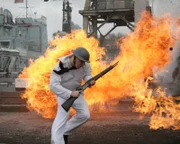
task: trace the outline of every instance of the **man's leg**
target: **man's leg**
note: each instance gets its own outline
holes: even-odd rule
[[[69,120],[68,121],[65,128],[65,132],[64,135],[69,135],[76,129],[83,124],[89,120],[90,116],[90,114],[87,102],[85,101],[84,96],[80,95],[82,96],[78,97],[78,99],[76,99],[72,106],[75,109],[76,113],[73,117]]]
[[[68,144],[68,135],[64,135],[64,138],[65,144]]]
[[[65,102],[64,101],[63,99],[59,98],[58,99],[58,109],[57,114],[52,126],[51,133],[51,144],[65,144],[64,137],[65,126],[68,120],[69,116],[69,112],[67,112],[61,107],[61,103]]]

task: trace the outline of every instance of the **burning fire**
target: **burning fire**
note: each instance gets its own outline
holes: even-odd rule
[[[144,79],[152,75],[153,68],[156,67],[157,72],[163,68],[167,64],[171,61],[169,48],[175,46],[176,42],[174,38],[176,36],[173,30],[173,20],[168,14],[161,18],[156,18],[147,13],[143,13],[142,17],[137,25],[135,30],[127,35],[125,38],[121,39],[119,44],[120,54],[110,63],[112,64],[119,60],[119,65],[111,71],[105,76],[98,80],[95,86],[85,91],[86,98],[91,110],[95,108],[96,105],[102,105],[106,102],[113,99],[120,99],[129,96],[135,101],[134,110],[142,114],[151,114],[150,124],[150,128],[157,129],[161,127],[166,128],[172,127],[174,129],[180,129],[179,120],[180,122],[180,105],[176,104],[171,97],[165,96],[165,93],[158,88],[155,92],[146,85]],[[29,85],[22,97],[27,99],[28,107],[38,112],[45,118],[54,118],[56,113],[57,105],[55,95],[49,90],[49,80],[50,74],[56,63],[58,58],[67,54],[71,53],[71,50],[80,46],[87,48],[91,55],[90,61],[93,72],[93,76],[109,66],[101,60],[103,55],[105,55],[105,50],[103,47],[99,47],[98,41],[92,37],[87,39],[86,32],[82,31],[74,31],[62,38],[58,38],[58,37],[50,42],[51,46],[47,50],[45,54],[34,61],[31,60],[31,63],[29,67],[25,68],[20,76],[22,78],[28,78],[32,81],[28,81]],[[104,107],[98,107],[99,110],[104,110]]]

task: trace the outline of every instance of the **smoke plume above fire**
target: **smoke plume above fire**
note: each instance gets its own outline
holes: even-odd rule
[[[169,15],[165,15],[160,18],[153,17],[148,13],[143,13],[141,19],[137,24],[134,32],[128,33],[126,37],[119,40],[121,41],[118,45],[120,52],[116,58],[109,63],[112,64],[119,60],[119,65],[107,74],[97,81],[95,86],[85,91],[85,96],[91,111],[95,109],[101,111],[106,111],[105,107],[97,107],[97,105],[102,105],[112,100],[120,100],[123,98],[130,97],[135,102],[133,110],[143,115],[150,114],[151,116],[149,124],[150,128],[157,129],[161,127],[166,128],[180,129],[180,105],[176,104],[171,96],[166,96],[166,93],[161,90],[161,88],[152,89],[147,85],[148,81],[144,80],[153,75],[153,68],[157,72],[166,66],[172,60],[171,51],[168,49],[171,47],[175,48],[178,39],[179,31],[179,23]],[[36,60],[31,62],[30,66],[25,68],[19,78],[29,78],[28,86],[22,97],[26,99],[29,109],[34,110],[45,118],[54,118],[56,114],[57,106],[55,95],[50,91],[49,82],[50,74],[56,63],[58,58],[71,53],[71,50],[81,46],[87,48],[91,56],[90,58],[93,75],[96,75],[110,65],[105,62],[102,59],[105,54],[105,48],[99,46],[98,40],[92,37],[88,38],[85,32],[81,30],[77,30],[61,38],[58,37],[50,42],[50,46],[47,50],[44,55],[40,57]],[[176,25],[177,29],[173,29]]]

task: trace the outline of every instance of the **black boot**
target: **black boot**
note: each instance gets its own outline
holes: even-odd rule
[[[65,144],[68,144],[68,135],[63,135],[64,137]]]

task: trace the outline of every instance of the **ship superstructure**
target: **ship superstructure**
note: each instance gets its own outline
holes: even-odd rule
[[[47,34],[47,30],[46,17],[42,16],[41,18],[36,19],[30,18],[32,17],[19,18],[15,18],[15,20],[13,20],[13,16],[9,10],[5,9],[3,10],[1,7],[0,12],[0,91],[13,91],[15,90],[14,85],[14,80],[19,74],[25,66],[28,66],[28,59],[35,59],[37,58],[44,53],[47,47],[48,39]]]

